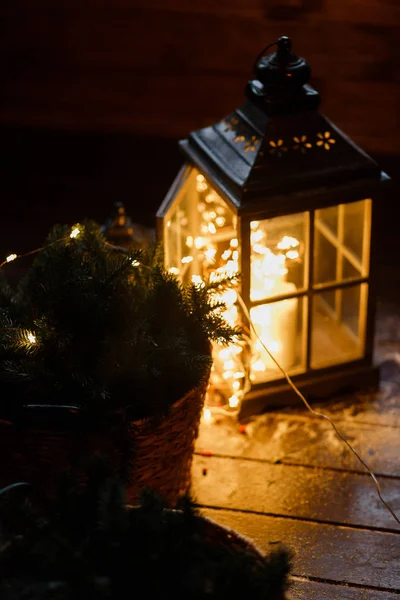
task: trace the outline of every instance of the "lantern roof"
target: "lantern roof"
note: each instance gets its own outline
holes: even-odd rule
[[[270,197],[338,185],[344,185],[361,180],[380,180],[381,173],[377,164],[319,111],[319,94],[307,83],[311,72],[308,62],[292,53],[290,38],[282,37],[277,43],[277,51],[265,55],[265,49],[256,60],[253,77],[246,85],[246,99],[243,105],[218,123],[193,132],[181,144],[184,153],[224,195],[228,197],[240,213],[257,203],[267,204]]]

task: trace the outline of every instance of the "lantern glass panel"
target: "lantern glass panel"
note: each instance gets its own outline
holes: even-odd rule
[[[218,270],[223,271],[239,272],[239,252],[237,234],[237,220],[236,216],[227,204],[207,182],[204,177],[196,169],[192,169],[188,175],[177,195],[174,203],[166,217],[164,228],[165,259],[167,268],[180,277],[185,284],[192,282],[199,283]]]
[[[304,313],[307,301],[306,297],[297,297],[259,305],[251,308],[250,313],[257,335],[253,335],[252,344],[253,352],[251,362],[251,373],[250,377],[253,383],[263,382],[282,377],[281,371],[277,367],[263,347],[263,343],[269,349],[282,368],[292,373],[304,370],[305,357],[304,330]]]
[[[240,251],[237,233],[237,217],[228,205],[209,184],[201,173],[195,169],[191,169],[176,196],[175,200],[164,221],[164,238],[166,267],[186,284],[191,283],[199,284],[221,274],[238,273]],[[213,364],[207,396],[207,405],[212,406],[228,406],[234,410],[238,407],[244,395],[248,380],[248,370],[244,363],[244,353],[245,343],[238,342],[223,348],[216,343],[213,344]],[[226,306],[223,316],[232,326],[239,325],[240,317],[237,305],[237,287],[231,287],[214,298],[223,301]]]
[[[251,265],[250,300],[253,302],[277,296],[285,296],[300,290],[304,289],[307,275],[305,267],[307,263],[306,255],[307,249],[306,240],[308,228],[308,213],[303,212],[259,221],[252,221],[250,225]]]
[[[312,368],[319,368],[330,365],[354,360],[362,356],[364,351],[364,332],[366,317],[368,284],[361,284],[340,289],[336,289],[314,294],[312,305],[312,325],[311,364]]]
[[[314,250],[314,285],[344,281],[354,278],[367,277],[368,275],[371,200],[362,200],[355,202],[316,210],[315,217]]]

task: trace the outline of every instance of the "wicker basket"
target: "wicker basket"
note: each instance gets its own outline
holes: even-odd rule
[[[204,383],[173,404],[166,416],[157,420],[143,420],[125,424],[123,432],[120,427],[113,430],[95,429],[77,407],[32,405],[25,406],[18,416],[12,420],[0,420],[0,486],[7,485],[16,481],[26,481],[49,493],[53,492],[61,474],[66,474],[79,482],[84,482],[83,469],[89,457],[98,454],[107,455],[115,471],[121,475],[127,485],[130,502],[135,502],[141,489],[148,487],[156,489],[172,507],[189,488],[192,458],[199,425],[206,387]],[[126,459],[127,445],[131,456],[130,460]]]

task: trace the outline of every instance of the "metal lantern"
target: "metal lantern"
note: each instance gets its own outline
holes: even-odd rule
[[[166,266],[184,281],[197,283],[226,271],[240,272],[240,288],[223,293],[229,321],[243,324],[246,342],[227,348],[215,347],[210,402],[240,410],[245,415],[296,398],[266,348],[271,352],[281,367],[309,397],[320,398],[344,389],[376,384],[378,373],[372,362],[375,301],[375,255],[376,208],[388,178],[371,158],[351,141],[318,110],[319,94],[307,84],[310,76],[310,65],[292,52],[290,38],[281,37],[274,52],[260,55],[255,64],[253,78],[247,83],[245,104],[218,123],[194,132],[180,143],[186,161],[158,212],[159,232],[164,243]]]

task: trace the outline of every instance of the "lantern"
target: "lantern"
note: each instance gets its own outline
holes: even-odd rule
[[[247,83],[245,103],[217,124],[195,131],[180,143],[186,161],[158,212],[159,232],[164,242],[166,266],[184,281],[197,283],[226,271],[240,272],[240,286],[222,294],[227,306],[226,317],[233,323],[243,323],[246,342],[227,348],[215,348],[210,403],[240,409],[244,415],[296,398],[270,354],[308,397],[321,398],[345,388],[377,383],[378,373],[372,362],[375,300],[375,233],[376,208],[388,178],[373,161],[318,110],[319,94],[307,84],[310,74],[309,63],[292,52],[290,38],[281,37],[274,52],[260,55],[256,62],[252,79]]]

